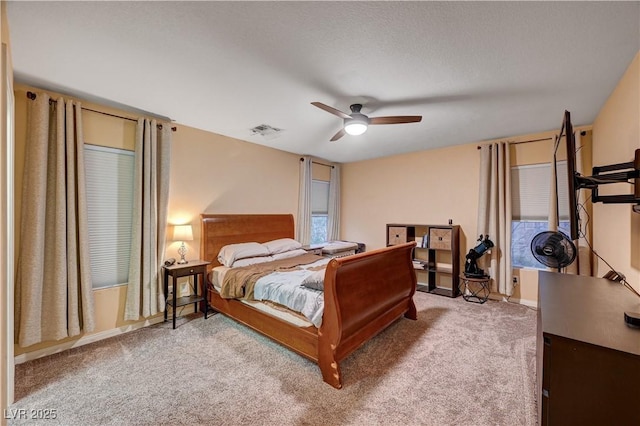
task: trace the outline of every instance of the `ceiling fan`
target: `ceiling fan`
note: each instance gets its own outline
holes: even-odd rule
[[[397,116],[369,117],[361,113],[362,104],[352,104],[350,107],[352,113],[348,114],[329,106],[319,102],[312,102],[311,104],[339,117],[344,119],[344,127],[332,137],[329,141],[335,141],[341,138],[346,133],[352,135],[359,135],[364,133],[367,129],[369,125],[396,124],[419,122],[422,120],[422,116]]]

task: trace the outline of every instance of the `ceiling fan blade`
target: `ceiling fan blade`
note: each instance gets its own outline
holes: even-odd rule
[[[345,132],[344,128],[343,128],[334,135],[330,140],[332,142],[337,140],[344,136],[346,132]]]
[[[387,116],[385,117],[374,117],[370,118],[369,125],[393,124],[397,124],[419,122],[422,120],[422,116]]]
[[[347,114],[330,106],[324,104],[319,102],[312,102],[311,104],[330,113],[335,115],[344,119],[349,118],[351,116]]]

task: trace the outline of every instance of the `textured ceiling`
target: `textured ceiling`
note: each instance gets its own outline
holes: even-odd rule
[[[346,162],[559,128],[565,108],[571,111],[574,125],[590,124],[640,48],[640,2],[171,2],[72,2],[7,2],[14,69],[17,81],[94,100],[127,106],[169,117],[178,123],[300,154],[310,154],[333,161]],[[336,142],[328,142],[342,125],[342,120],[309,104],[317,100],[346,112],[352,103],[364,103],[363,113],[370,115],[423,115],[422,123],[373,126],[362,136],[346,136]],[[274,138],[253,135],[250,129],[263,123],[285,130]]]

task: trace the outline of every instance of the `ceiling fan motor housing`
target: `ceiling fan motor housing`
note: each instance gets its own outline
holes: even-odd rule
[[[367,125],[368,125],[370,120],[369,119],[366,115],[359,113],[352,113],[350,118],[348,118],[344,119],[344,123],[346,127],[347,124],[354,123],[361,123]]]

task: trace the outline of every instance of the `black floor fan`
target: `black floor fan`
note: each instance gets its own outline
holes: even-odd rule
[[[569,265],[575,260],[577,252],[575,244],[563,233],[559,231],[545,231],[534,236],[531,243],[531,251],[536,260],[548,267],[555,268],[559,271]]]

